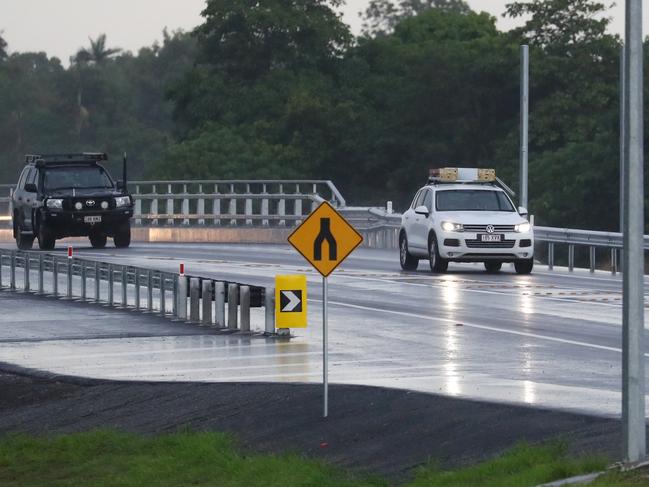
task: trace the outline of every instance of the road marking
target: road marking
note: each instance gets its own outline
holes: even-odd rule
[[[578,346],[595,349],[622,353],[622,350],[618,348],[572,340],[526,332],[511,330],[485,325],[481,325],[464,321],[461,321],[462,325],[466,327],[531,338]],[[330,301],[330,304],[345,307],[379,313],[385,313],[408,317],[433,321],[441,321],[455,325],[459,321],[440,317],[433,317],[420,314],[379,308],[353,304],[334,301]],[[321,303],[321,300],[314,299],[312,301]],[[645,353],[645,357],[649,357],[649,353]]]

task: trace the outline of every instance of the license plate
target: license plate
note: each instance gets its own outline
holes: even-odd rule
[[[495,234],[481,234],[479,239],[483,242],[500,242],[502,239],[502,235],[498,234],[494,235]]]
[[[101,222],[101,216],[85,216],[84,218],[84,222],[87,223],[97,223]]]

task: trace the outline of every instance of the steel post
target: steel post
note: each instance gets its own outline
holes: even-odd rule
[[[177,318],[181,320],[187,320],[187,306],[188,284],[188,278],[181,274],[178,278],[178,293],[177,314]]]
[[[250,286],[240,286],[240,328],[242,332],[250,332]]]
[[[122,266],[121,279],[121,306],[125,309],[128,305],[127,293],[128,279],[128,270],[127,266]]]
[[[72,284],[73,270],[73,259],[69,257],[67,260],[66,272],[67,284],[66,295],[67,299],[71,299],[72,297],[72,288],[73,282]]]
[[[53,255],[52,258],[52,268],[53,278],[52,293],[54,297],[58,297],[58,261],[57,257]]]
[[[16,252],[12,250],[10,258],[10,288],[13,292],[16,288]]]
[[[622,412],[623,434],[623,457],[626,462],[635,463],[645,459],[646,450],[645,396],[644,317],[644,230],[643,117],[643,67],[642,0],[626,0],[625,70],[624,173],[624,235],[622,365]]]
[[[267,335],[271,335],[275,333],[275,289],[271,287],[267,287],[265,290],[265,332]]]
[[[590,245],[589,250],[589,262],[590,272],[594,274],[596,267],[596,247]]]
[[[30,252],[26,252],[22,255],[24,255],[24,291],[29,293],[30,289]]]
[[[109,306],[113,306],[114,302],[114,269],[112,264],[108,264],[108,304]]]
[[[617,249],[615,248],[611,248],[610,251],[611,267],[611,271],[612,275],[616,275],[616,274],[618,270],[617,253]]]
[[[568,268],[571,273],[574,269],[574,251],[575,247],[572,244],[568,246]]]
[[[217,280],[214,284],[215,313],[215,323],[217,327],[226,327],[225,314],[225,283]]]
[[[101,268],[99,262],[95,262],[94,270],[94,274],[95,302],[98,303],[100,302],[101,294]]]
[[[552,242],[548,243],[548,270],[553,270],[554,264],[554,244],[555,243]]]
[[[197,278],[190,278],[190,321],[195,322],[200,322],[200,280]]]
[[[159,311],[161,316],[166,316],[166,275],[160,271],[159,278],[159,282],[160,290],[159,299],[160,307]]]
[[[147,310],[150,312],[154,311],[153,310],[153,277],[152,272],[151,270],[147,270]]]
[[[134,268],[134,302],[135,310],[140,310],[141,305],[140,300],[140,275],[139,268]]]
[[[328,281],[327,277],[323,277],[323,390],[323,417],[328,417]]]
[[[44,261],[43,254],[39,254],[38,263],[38,294],[44,294]]]
[[[620,48],[619,91],[619,113],[620,117],[619,124],[619,155],[620,153],[619,167],[619,232],[623,233],[624,229],[625,173],[625,133],[626,105],[625,96],[626,62],[625,47],[623,43]]]
[[[201,322],[205,325],[212,325],[212,316],[213,294],[213,281],[205,278],[202,282],[201,296],[202,300],[201,301],[202,313]]]
[[[529,128],[528,124],[529,110],[529,46],[523,45],[520,49],[520,55],[521,59],[520,64],[521,71],[520,76],[520,169],[519,173],[520,179],[519,189],[520,195],[520,205],[528,209],[528,132]]]
[[[233,283],[228,285],[228,321],[227,325],[229,329],[235,330],[238,329],[238,285]]]
[[[81,289],[81,299],[86,302],[87,296],[87,280],[86,265],[85,261],[80,261],[79,263],[81,267],[80,269]]]

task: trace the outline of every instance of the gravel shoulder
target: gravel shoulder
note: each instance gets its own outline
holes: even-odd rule
[[[604,453],[613,460],[619,458],[620,428],[617,420],[517,406],[488,403],[392,389],[339,385],[330,385],[330,418],[321,418],[321,387],[317,385],[264,383],[156,383],[99,381],[34,374],[3,364],[0,380],[0,435],[21,432],[39,435],[76,432],[99,428],[110,428],[142,434],[156,434],[181,430],[208,431],[224,431],[232,433],[244,450],[275,453],[292,452],[322,459],[344,468],[386,476],[393,479],[407,479],[415,467],[430,461],[449,467],[471,464],[494,456],[522,441],[533,443],[564,439],[575,453]]]

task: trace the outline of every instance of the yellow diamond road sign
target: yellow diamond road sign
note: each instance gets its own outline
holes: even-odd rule
[[[363,240],[362,236],[327,202],[325,201],[314,211],[304,221],[288,238],[289,243],[319,272],[325,277],[329,276]]]

